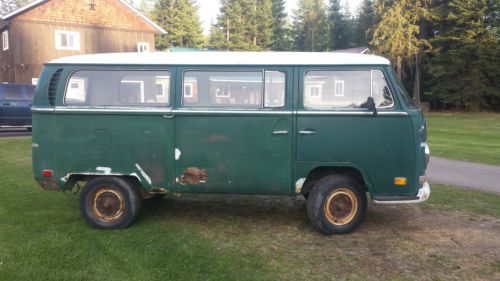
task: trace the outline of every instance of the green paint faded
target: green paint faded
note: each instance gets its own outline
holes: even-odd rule
[[[347,168],[358,171],[372,196],[395,196],[399,198],[415,196],[420,188],[419,179],[425,172],[425,158],[422,144],[425,140],[425,121],[419,110],[407,105],[388,66],[356,66],[356,70],[381,70],[384,74],[395,99],[393,108],[379,109],[377,115],[364,108],[346,111],[321,111],[309,110],[303,105],[304,75],[308,70],[345,70],[353,67],[257,66],[186,66],[68,65],[45,65],[40,78],[34,103],[33,118],[33,167],[35,177],[44,188],[64,190],[71,187],[75,180],[86,180],[97,175],[120,175],[137,178],[146,193],[154,188],[163,188],[170,192],[270,194],[297,195],[296,182],[306,178],[316,168]],[[284,107],[251,109],[233,108],[190,108],[182,106],[181,98],[183,89],[182,75],[187,69],[223,71],[263,71],[279,71],[286,74],[286,97]],[[149,108],[136,106],[123,107],[67,106],[63,104],[65,89],[70,75],[77,69],[92,70],[155,70],[170,71],[170,106]],[[407,186],[395,186],[395,177],[407,177]],[[54,175],[50,177],[42,176],[42,170],[52,170]]]

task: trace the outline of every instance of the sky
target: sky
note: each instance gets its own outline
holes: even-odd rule
[[[200,19],[202,21],[202,25],[204,29],[204,33],[208,34],[211,24],[211,23],[216,21],[216,17],[219,11],[220,5],[219,6],[220,0],[198,0]],[[342,0],[342,4],[348,3],[352,14],[354,14],[361,1],[362,0]],[[287,11],[290,17],[292,12],[292,10],[296,8],[296,4],[298,0],[286,0],[287,6]],[[327,3],[327,0],[324,1]]]

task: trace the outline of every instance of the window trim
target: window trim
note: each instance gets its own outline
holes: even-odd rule
[[[2,47],[3,51],[6,51],[10,49],[9,35],[9,31],[7,30],[6,30],[2,32]]]
[[[157,86],[161,86],[162,88],[162,94],[160,95],[159,96],[157,92],[156,94],[156,97],[159,97],[166,98],[168,102],[169,100],[170,87],[171,81],[171,76],[168,76],[168,85],[165,83],[156,81],[155,84]],[[165,88],[167,91],[167,95],[166,92],[164,90]],[[163,77],[164,78],[167,76]]]
[[[150,47],[150,43],[148,42],[137,42],[137,52],[140,53],[146,53],[151,51]],[[141,47],[144,47],[144,50],[142,51],[141,52]]]
[[[322,85],[316,84],[312,84],[314,85],[307,85],[306,87],[309,91],[309,95],[307,95],[311,98],[321,98],[322,94]],[[317,94],[314,90],[314,94],[312,90],[313,89],[318,89]]]
[[[55,48],[58,50],[81,51],[81,47],[80,32],[78,31],[57,30],[55,30],[55,31]],[[62,42],[58,39],[61,38],[60,35],[67,35],[65,36],[71,35],[75,36],[74,39],[74,46],[68,46],[66,47],[61,44]]]
[[[127,69],[117,68],[79,68],[71,71],[65,78],[64,89],[64,93],[62,97],[62,102],[60,108],[67,108],[68,110],[75,109],[90,109],[90,107],[100,110],[108,111],[112,112],[117,110],[121,110],[133,112],[163,112],[162,109],[168,110],[172,109],[173,105],[172,98],[176,95],[171,92],[172,83],[169,85],[167,97],[167,103],[164,103],[153,105],[147,103],[139,104],[110,105],[91,106],[87,103],[78,105],[79,104],[67,104],[66,99],[68,84],[72,76],[79,71],[100,71],[104,72],[115,71],[127,71],[150,72],[167,72],[172,82],[172,77],[173,77],[171,69],[165,68],[131,68]],[[86,110],[90,112],[92,110]]]
[[[184,69],[182,72],[182,77],[181,81],[182,89],[181,93],[180,106],[178,109],[202,109],[206,111],[232,111],[236,110],[240,111],[256,111],[265,109],[264,105],[265,91],[265,69],[260,68],[258,69],[249,69],[247,68],[239,70],[237,67],[232,67],[227,69],[214,68],[202,69]],[[226,72],[230,73],[241,72],[260,72],[262,76],[261,91],[261,102],[260,107],[231,106],[220,106],[216,107],[210,106],[186,106],[184,103],[184,87],[185,77],[186,72]],[[285,101],[286,104],[286,98]]]
[[[186,83],[184,84],[183,82],[183,97],[192,98],[194,97],[193,88],[193,83],[189,82],[190,83]],[[186,87],[187,85],[189,89],[190,87],[190,93],[189,95],[185,95],[186,89]]]
[[[121,87],[119,91],[118,98],[118,99],[122,104],[127,105],[138,105],[147,103],[145,100],[145,92],[144,81],[138,80],[133,80],[123,79],[128,76],[125,76],[120,80],[120,88],[122,84],[138,84],[140,89],[140,102],[138,103],[128,102],[124,102],[122,99],[122,97],[121,92],[122,94]]]
[[[376,107],[377,109],[388,110],[392,110],[396,109],[397,104],[396,97],[391,89],[392,85],[390,80],[387,80],[387,76],[382,69],[380,69],[376,66],[367,66],[367,68],[361,68],[354,66],[348,66],[346,67],[339,67],[335,69],[329,68],[328,67],[322,68],[304,68],[301,77],[302,89],[302,93],[299,95],[303,98],[299,98],[301,101],[303,110],[311,112],[362,112],[366,111],[366,108],[346,108],[338,107],[334,108],[324,109],[313,108],[306,106],[305,99],[306,98],[305,91],[305,78],[308,72],[315,71],[328,71],[332,72],[337,71],[370,71],[370,97],[373,97],[373,72],[380,72],[385,79],[387,87],[390,93],[393,100],[392,105],[388,106]]]
[[[76,78],[78,79],[74,79],[77,84],[78,82],[79,86],[81,85],[85,86],[85,82],[89,79],[81,78]],[[73,105],[81,106],[84,105],[90,106],[87,102],[87,98],[85,95],[85,100],[81,102],[74,102]],[[68,79],[68,81],[66,85],[65,90],[64,103],[66,100],[66,94],[68,89],[70,85],[70,83],[74,83],[75,82],[71,82],[71,75]]]
[[[335,91],[334,93],[335,97],[344,97],[345,95],[345,80],[335,80]],[[339,93],[337,93],[337,88],[339,88]],[[336,86],[338,85],[339,87]],[[371,92],[372,94],[372,91]]]

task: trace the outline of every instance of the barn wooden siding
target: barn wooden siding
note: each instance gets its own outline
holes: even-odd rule
[[[154,48],[154,37],[157,30],[140,18],[117,0],[95,0],[96,5],[94,10],[90,9],[88,1],[76,0],[51,0],[16,17],[4,24],[3,30],[9,29],[9,50],[3,51],[0,47],[0,82],[19,83],[31,83],[33,78],[38,77],[44,63],[60,57],[83,54],[115,52],[137,52],[137,42],[148,42],[152,52]],[[67,31],[75,31],[80,33],[80,50],[76,51],[70,50],[57,50],[55,34],[56,30]]]

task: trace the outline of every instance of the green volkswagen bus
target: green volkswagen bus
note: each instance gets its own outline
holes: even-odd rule
[[[83,185],[80,195],[81,216],[94,228],[111,229],[127,227],[138,217],[143,199],[166,194],[198,193],[213,194],[257,194],[293,196],[302,195],[307,199],[307,212],[314,228],[325,234],[346,233],[356,228],[365,216],[368,197],[376,203],[417,203],[428,199],[431,190],[424,176],[429,153],[426,141],[426,122],[419,108],[415,107],[391,69],[389,61],[381,56],[333,53],[245,52],[201,52],[197,53],[130,53],[85,55],[57,59],[45,65],[40,77],[33,105],[33,166],[35,178],[44,189],[66,191]]]

